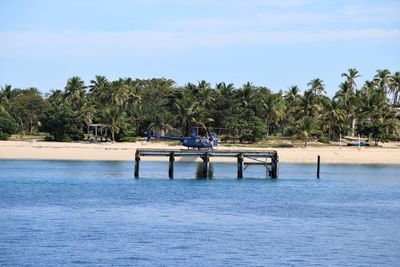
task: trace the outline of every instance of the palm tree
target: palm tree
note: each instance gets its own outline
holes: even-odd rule
[[[110,101],[110,96],[109,98],[110,90],[110,84],[106,77],[104,76],[96,75],[94,80],[90,81],[91,85],[89,86],[91,94],[93,95],[97,105],[103,106]]]
[[[87,128],[87,134],[89,131],[89,127],[93,122],[95,110],[95,107],[91,105],[87,100],[82,106],[79,112],[79,116],[81,121],[82,121],[86,124]]]
[[[355,89],[356,91],[351,91],[353,90],[351,85],[353,82],[349,80],[346,80],[340,84],[339,89],[336,93],[333,99],[335,100],[337,99],[340,106],[345,111],[348,123],[348,129],[351,129],[351,133],[347,133],[352,135],[353,137],[355,133],[356,119],[357,99],[356,95],[357,90]]]
[[[213,95],[213,90],[209,87],[202,87],[199,89],[198,96],[198,100],[199,104],[206,108],[209,108],[215,100],[215,98]]]
[[[317,95],[321,95],[326,93],[325,91],[325,87],[324,83],[321,79],[317,78],[312,80],[306,85],[310,86],[310,90],[315,94]]]
[[[302,139],[304,143],[305,148],[307,145],[307,141],[312,135],[320,133],[318,129],[317,123],[315,122],[314,118],[307,116],[301,119],[296,129],[296,133],[295,136]]]
[[[320,107],[317,102],[317,98],[313,91],[309,90],[307,91],[305,91],[303,96],[300,97],[300,107],[304,116],[315,116],[318,112],[320,108]]]
[[[385,69],[381,70],[377,70],[377,73],[374,77],[375,82],[376,81],[378,85],[380,90],[385,94],[389,93],[388,92],[389,84],[390,84],[391,74],[389,70]]]
[[[268,94],[263,100],[262,98],[262,103],[264,110],[264,118],[266,123],[267,133],[267,138],[270,132],[270,126],[273,124],[277,124],[283,118],[285,114],[283,100],[280,94]]]
[[[7,84],[5,84],[2,88],[1,86],[0,97],[0,111],[6,112],[10,112],[10,110],[12,107],[12,106],[11,102],[13,98],[17,96],[18,92],[17,94],[18,89],[12,89],[12,86]]]
[[[392,75],[389,85],[390,90],[393,96],[393,104],[399,106],[400,104],[400,72],[397,72]]]
[[[64,102],[64,95],[62,91],[63,90],[57,89],[56,90],[52,90],[50,91],[50,95],[48,97],[49,102],[54,106],[58,106],[63,104]]]
[[[82,101],[84,97],[85,93],[85,89],[84,82],[80,77],[74,76],[68,80],[64,93],[65,98],[72,106],[77,111],[82,104]]]
[[[357,69],[353,68],[349,68],[351,69],[348,69],[348,73],[342,73],[341,77],[346,77],[346,81],[347,81],[349,88],[349,92],[354,94],[356,89],[356,86],[355,79],[362,76],[357,73],[359,73]]]
[[[216,85],[216,89],[217,93],[221,96],[227,97],[231,97],[233,93],[234,89],[235,90],[234,85],[235,84],[231,83],[227,85],[225,82],[221,82]]]
[[[182,134],[185,135],[189,133],[194,115],[199,105],[199,103],[195,101],[194,97],[191,92],[186,89],[184,89],[180,98],[175,99],[174,106],[177,122],[178,120],[181,124]]]
[[[334,99],[338,99],[341,101],[342,101],[346,102],[350,96],[354,95],[354,91],[353,93],[352,90],[350,82],[346,80],[339,85],[339,89],[336,93],[334,97]]]
[[[333,100],[325,103],[323,118],[324,122],[328,125],[328,132],[329,138],[333,137],[335,132],[333,131],[340,131],[340,125],[344,122],[346,118],[346,114],[345,110],[342,109],[339,102]]]
[[[300,91],[299,87],[297,85],[293,85],[289,87],[287,92],[284,97],[287,102],[290,106],[294,106],[293,105],[298,103],[300,99],[299,91]]]
[[[255,89],[252,83],[248,82],[242,86],[241,90],[239,90],[238,95],[239,98],[243,106],[245,107],[249,106],[253,99]]]
[[[108,107],[101,111],[101,122],[106,125],[106,127],[110,130],[111,134],[112,141],[115,141],[115,134],[118,134],[121,128],[125,126],[126,122],[126,114],[125,112],[121,112],[120,108],[117,106],[111,106],[113,107]]]

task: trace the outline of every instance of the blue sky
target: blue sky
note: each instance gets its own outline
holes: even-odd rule
[[[393,72],[400,70],[400,1],[392,0],[192,0],[116,0],[112,1],[96,0],[0,0],[0,85],[8,84],[21,88],[33,86],[46,93],[53,89],[63,89],[69,77],[79,76],[88,83],[97,74],[105,75],[109,80],[121,77],[143,78],[164,77],[175,80],[178,85],[205,80],[213,84],[223,81],[234,84],[238,87],[248,81],[256,85],[270,87],[273,91],[284,90],[294,83],[304,91],[310,79],[319,78],[324,81],[329,95],[333,95],[342,79],[341,74],[349,68],[357,68],[362,76],[358,81],[359,85],[372,78],[377,69],[386,68]]]

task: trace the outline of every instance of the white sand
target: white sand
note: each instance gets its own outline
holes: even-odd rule
[[[137,148],[152,148],[175,149],[179,148],[186,149],[182,146],[172,146],[167,142],[154,142],[148,143],[144,142],[126,143],[69,143],[47,142],[11,141],[0,141],[0,159],[36,159],[59,160],[122,160],[133,161],[135,152]],[[283,148],[273,149],[278,151],[279,159],[281,163],[315,163],[317,155],[321,155],[321,163],[375,164],[400,164],[400,146],[394,145],[390,147],[330,147],[326,146],[320,147],[294,148]],[[167,157],[143,157],[142,160],[168,160]],[[216,158],[211,158],[211,161],[233,161],[236,159]],[[258,148],[245,148],[229,147],[229,149],[246,150],[261,150]],[[177,158],[176,161],[184,160]],[[192,158],[186,160],[194,160]]]

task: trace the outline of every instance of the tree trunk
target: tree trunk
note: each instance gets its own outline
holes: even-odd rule
[[[355,128],[356,120],[354,117],[352,120],[352,137],[354,137],[355,133]]]
[[[28,126],[29,130],[29,134],[32,134],[33,130],[33,123],[31,118],[29,118],[29,125]]]

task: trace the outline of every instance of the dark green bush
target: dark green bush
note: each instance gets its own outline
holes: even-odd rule
[[[324,136],[320,136],[318,141],[322,143],[330,143],[330,141],[329,137],[322,135]]]
[[[0,140],[8,140],[8,139],[10,136],[10,134],[2,132],[0,132]]]

